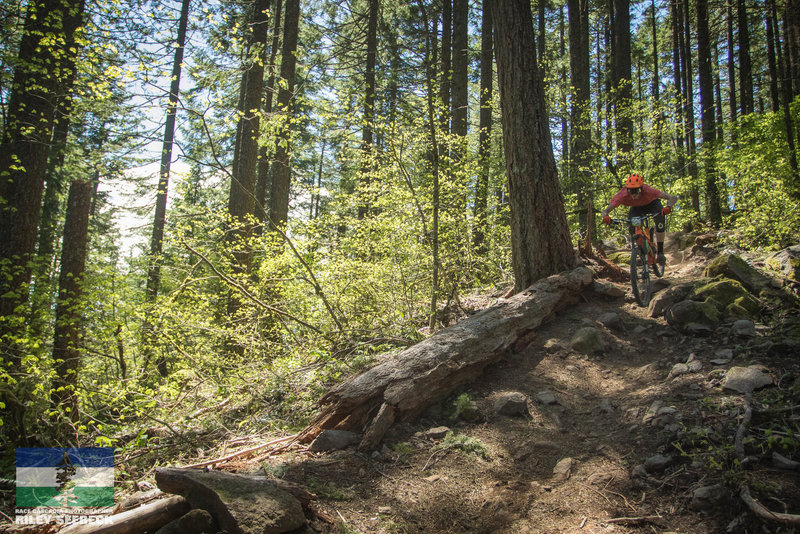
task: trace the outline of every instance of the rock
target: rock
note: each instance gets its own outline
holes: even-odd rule
[[[673,366],[668,375],[668,379],[676,377],[685,374],[689,373],[689,368],[687,364],[683,363],[678,363]]]
[[[726,317],[735,318],[752,318],[760,313],[760,304],[744,287],[740,282],[730,279],[722,279],[713,281],[707,284],[697,287],[690,296],[691,300],[701,301],[714,305],[718,313]]]
[[[348,447],[360,443],[361,439],[361,435],[353,432],[338,430],[327,429],[322,431],[310,445],[310,449],[315,452],[320,452],[344,449]]]
[[[494,410],[496,414],[514,416],[523,415],[527,413],[527,396],[520,392],[509,392],[503,394],[494,401]]]
[[[559,481],[567,480],[571,475],[571,471],[574,464],[574,460],[568,457],[559,460],[553,470],[553,474],[555,479]]]
[[[664,315],[668,309],[677,303],[687,298],[693,289],[695,285],[694,283],[683,283],[671,287],[664,291],[653,296],[648,309],[650,317],[659,317]]]
[[[722,384],[723,388],[730,389],[744,394],[749,393],[757,389],[773,384],[773,380],[765,367],[757,365],[746,367],[731,367],[726,374]]]
[[[692,510],[699,512],[710,511],[722,504],[730,502],[730,496],[728,491],[720,484],[716,484],[711,486],[706,486],[695,489],[692,495],[692,500],[690,506]]]
[[[570,342],[570,347],[578,352],[589,355],[595,352],[603,351],[605,348],[605,344],[598,330],[593,327],[583,327],[576,331]]]
[[[625,295],[625,291],[615,284],[606,282],[602,282],[594,281],[592,288],[594,292],[600,295],[611,298],[623,298]]]
[[[710,262],[704,270],[704,276],[711,278],[715,278],[721,276],[739,281],[747,290],[756,294],[770,285],[767,277],[738,256],[730,254],[722,254]]]
[[[691,373],[700,372],[702,369],[703,365],[701,361],[697,360],[692,360],[694,361],[690,361],[687,365],[688,367],[688,371]]]
[[[733,358],[734,354],[732,349],[728,348],[724,349],[719,349],[714,353],[715,359],[710,362],[716,365],[721,365],[730,362]]]
[[[800,280],[800,244],[783,249],[769,256],[766,261],[767,267],[781,273],[786,277],[793,280]]]
[[[160,489],[165,492],[182,494],[193,507],[205,510],[211,514],[220,530],[224,530],[229,534],[278,534],[297,529],[306,524],[302,506],[296,498],[278,487],[267,478],[238,475],[216,471],[207,472],[197,469],[161,469],[156,471],[156,480]]]
[[[738,337],[756,337],[756,330],[755,325],[751,320],[741,319],[734,322],[731,328],[731,334]]]
[[[542,404],[546,405],[550,405],[559,404],[555,396],[552,392],[548,390],[540,391],[536,396],[537,400]]]
[[[544,345],[544,349],[548,354],[552,354],[564,348],[564,346],[560,340],[553,338],[546,340]]]
[[[156,534],[215,534],[218,530],[214,525],[214,520],[210,513],[205,510],[199,509],[193,509],[181,517],[169,523],[157,531]]]
[[[672,306],[667,310],[666,315],[667,322],[673,327],[688,333],[697,333],[699,330],[699,326],[709,330],[719,324],[721,319],[720,314],[716,307],[712,304],[707,302],[700,302],[693,300],[685,300],[677,303]]]
[[[438,440],[443,439],[447,434],[451,430],[445,426],[440,426],[433,428],[429,429],[425,432],[425,436],[431,439]]]
[[[615,330],[622,328],[622,321],[619,313],[609,312],[603,314],[596,319],[602,324],[608,328]]]
[[[644,463],[644,467],[647,473],[659,473],[664,471],[671,465],[673,461],[672,457],[665,456],[659,455],[655,455],[646,459]]]

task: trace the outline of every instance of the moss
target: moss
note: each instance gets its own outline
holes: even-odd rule
[[[692,300],[705,301],[711,297],[717,303],[719,308],[723,309],[737,300],[744,297],[752,298],[740,282],[730,279],[723,279],[710,282],[697,288],[692,296]]]
[[[607,255],[608,259],[613,262],[619,265],[629,265],[630,263],[631,256],[629,251],[621,251],[617,252],[612,252]]]

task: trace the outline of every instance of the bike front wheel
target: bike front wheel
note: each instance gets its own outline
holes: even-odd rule
[[[635,300],[641,307],[648,307],[651,296],[651,289],[649,269],[647,258],[647,254],[642,247],[636,245],[632,247],[630,269],[631,283]]]

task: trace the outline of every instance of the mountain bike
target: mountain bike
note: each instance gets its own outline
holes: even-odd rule
[[[612,219],[611,224],[628,226],[632,226],[634,230],[630,240],[631,246],[630,273],[632,289],[636,302],[643,307],[648,307],[651,297],[651,291],[650,270],[659,278],[664,274],[664,265],[659,264],[656,259],[656,251],[654,235],[655,228],[649,225],[655,214],[649,214],[642,216],[635,216],[628,219]]]

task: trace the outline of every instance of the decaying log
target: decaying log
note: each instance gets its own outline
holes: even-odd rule
[[[111,515],[115,515],[138,507],[142,505],[162,497],[164,493],[157,489],[153,489],[145,492],[139,492],[126,498],[120,502],[116,504],[112,510]]]
[[[592,281],[592,271],[584,266],[539,281],[526,290],[446,329],[339,385],[322,397],[320,414],[299,436],[299,442],[308,443],[324,429],[347,430],[364,433],[361,449],[375,448],[394,421],[411,421],[428,407],[478,377],[486,367],[500,360],[519,338],[528,334],[564,306],[572,302]]]
[[[94,523],[73,525],[59,531],[59,534],[138,534],[149,531],[154,531],[173,520],[179,518],[190,510],[190,504],[181,496],[173,496],[119,514],[106,517],[101,521]]]

